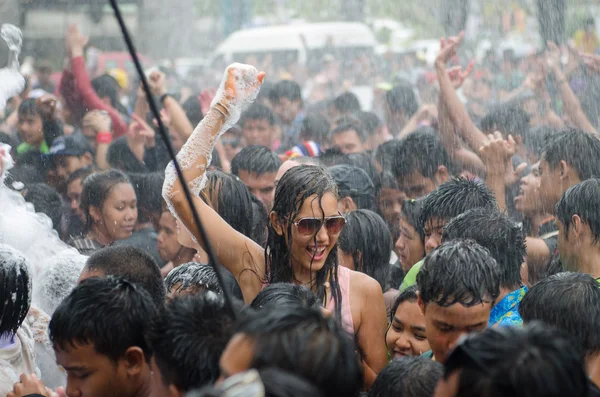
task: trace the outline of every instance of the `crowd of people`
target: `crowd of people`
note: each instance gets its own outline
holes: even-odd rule
[[[192,93],[173,92],[168,75],[157,69],[147,73],[152,99],[141,88],[127,92],[122,74],[108,73],[91,78],[83,55],[88,39],[73,24],[66,34],[67,60],[58,86],[52,85],[44,68],[28,80],[24,91],[8,100],[0,130],[0,396],[121,396],[410,397],[499,396],[600,396],[600,178],[600,57],[571,50],[568,64],[553,42],[542,52],[520,60],[508,51],[500,61],[491,54],[482,65],[461,62],[463,34],[443,40],[433,68],[390,68],[394,84],[379,88],[369,112],[341,81],[332,81],[326,98],[309,99],[304,86],[291,79],[274,80],[254,65],[234,63],[226,68],[219,86]],[[150,107],[151,99],[160,105],[160,118],[186,181],[180,180]],[[325,54],[322,74],[331,69],[331,54]],[[33,228],[21,229],[28,216],[35,220]],[[207,235],[193,218],[196,211]]]

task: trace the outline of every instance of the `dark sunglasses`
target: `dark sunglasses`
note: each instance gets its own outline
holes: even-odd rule
[[[328,234],[331,235],[339,234],[342,230],[346,222],[345,218],[341,215],[337,215],[339,216],[335,216],[324,218],[302,218],[292,223],[297,227],[299,233],[303,235],[314,235],[320,230],[324,223]]]

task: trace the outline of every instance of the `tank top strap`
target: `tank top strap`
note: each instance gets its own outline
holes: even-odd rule
[[[348,269],[342,266],[338,266],[337,272],[341,295],[341,323],[344,330],[353,337],[354,335],[354,328],[350,302],[350,282],[351,270]],[[331,297],[327,306],[327,308],[333,312],[335,312],[335,300]]]

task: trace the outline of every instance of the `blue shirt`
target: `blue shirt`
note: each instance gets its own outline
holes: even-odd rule
[[[522,326],[523,322],[521,317],[518,311],[519,305],[523,297],[529,289],[525,286],[508,294],[499,302],[494,307],[491,312],[488,324],[489,327],[496,326]]]

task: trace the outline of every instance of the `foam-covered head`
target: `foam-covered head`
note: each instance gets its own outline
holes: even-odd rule
[[[0,335],[7,333],[14,334],[21,325],[29,309],[31,302],[31,297],[32,283],[29,265],[25,257],[19,252],[8,245],[0,244]]]
[[[42,270],[36,280],[33,291],[33,304],[51,316],[60,303],[67,297],[76,285],[87,258],[75,251],[66,251],[51,258],[44,263]]]

